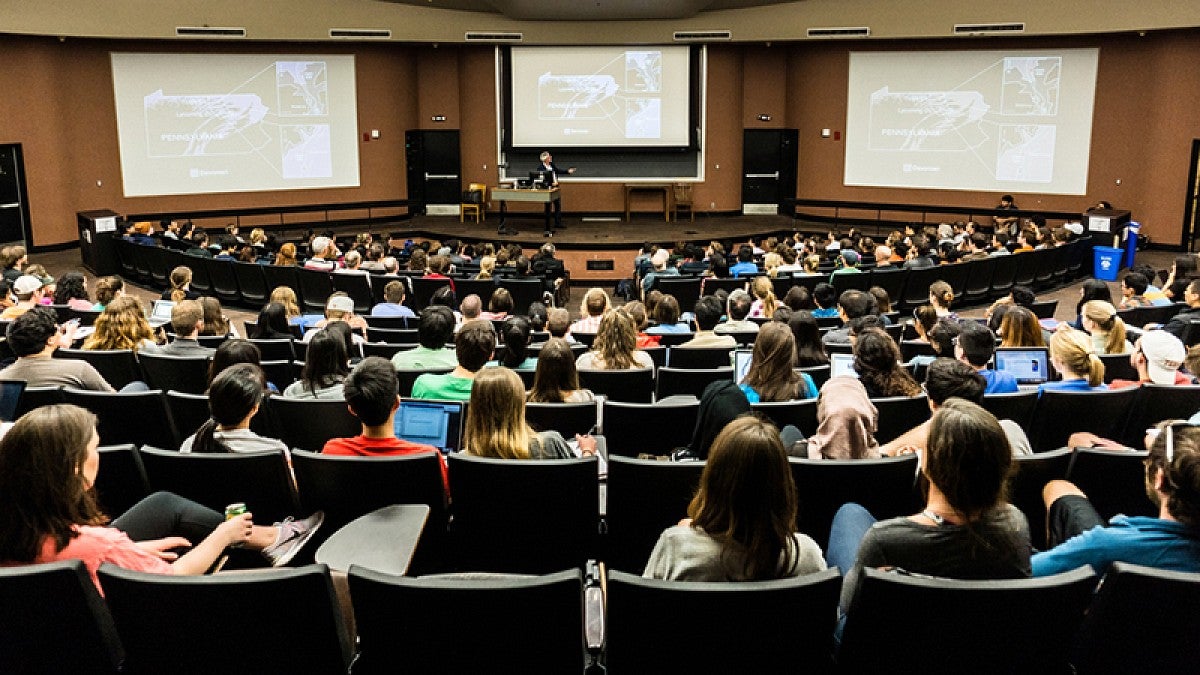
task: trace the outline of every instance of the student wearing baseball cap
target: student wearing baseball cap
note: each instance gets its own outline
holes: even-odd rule
[[[1147,383],[1166,385],[1186,385],[1194,383],[1192,378],[1178,369],[1183,365],[1186,355],[1186,350],[1183,344],[1177,337],[1163,330],[1151,330],[1143,333],[1135,344],[1130,356],[1130,362],[1137,370],[1139,377],[1137,381],[1129,380],[1115,380],[1108,385],[1111,390]]]
[[[364,337],[367,326],[366,322],[362,317],[355,314],[354,301],[345,292],[339,291],[330,295],[327,300],[324,318],[318,321],[310,328],[307,325],[302,341],[307,343],[317,331],[326,327],[335,322],[345,322],[354,332],[354,342],[360,344],[366,341]]]
[[[13,292],[17,299],[17,303],[0,313],[0,320],[13,320],[24,314],[30,309],[40,304],[44,294],[44,284],[40,278],[30,275],[22,275],[13,282]]]

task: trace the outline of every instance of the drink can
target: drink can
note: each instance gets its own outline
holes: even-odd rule
[[[225,520],[229,520],[236,517],[244,514],[248,512],[246,503],[231,503],[225,507]]]

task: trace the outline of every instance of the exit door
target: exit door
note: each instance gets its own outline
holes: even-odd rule
[[[20,144],[0,144],[0,244],[15,243],[26,243],[29,226],[28,207],[23,161]]]
[[[407,183],[409,201],[416,203],[419,210],[434,215],[450,215],[439,208],[430,209],[429,205],[440,206],[452,205],[454,216],[458,213],[462,189],[460,176],[461,164],[459,130],[408,130],[406,135]]]
[[[784,201],[795,198],[798,154],[798,131],[794,129],[744,129],[742,195],[743,213],[749,214],[776,213],[784,212]]]

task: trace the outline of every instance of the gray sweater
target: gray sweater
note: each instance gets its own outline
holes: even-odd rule
[[[740,569],[745,558],[740,546],[726,546],[699,529],[688,525],[676,525],[664,531],[660,536],[643,573],[643,577],[667,580],[712,582],[745,581],[729,572]],[[801,533],[794,533],[797,548],[794,567],[781,576],[794,577],[821,571],[827,567],[819,546],[811,538]]]

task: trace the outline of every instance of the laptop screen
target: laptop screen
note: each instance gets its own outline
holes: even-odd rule
[[[398,438],[416,443],[431,445],[438,448],[446,454],[458,451],[461,447],[462,429],[465,403],[459,402],[412,400],[402,400],[394,419],[394,433]]]
[[[1040,384],[1050,380],[1049,350],[1045,348],[1001,348],[996,350],[994,361],[996,371],[1009,373],[1014,376],[1018,384]]]
[[[857,378],[858,376],[853,364],[854,360],[854,354],[834,353],[829,355],[831,368],[830,377],[845,375]]]
[[[26,386],[26,382],[19,380],[0,380],[0,421],[9,422],[15,421],[17,412],[22,395]]]
[[[741,384],[750,369],[752,362],[752,350],[746,349],[739,349],[734,351],[734,379],[736,384]]]
[[[153,303],[149,319],[160,319],[169,322],[171,319],[172,311],[175,303],[168,300],[156,300]]]

